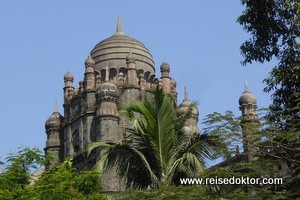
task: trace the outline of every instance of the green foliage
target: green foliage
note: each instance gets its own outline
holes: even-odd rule
[[[144,199],[153,200],[159,199],[164,200],[176,200],[180,199],[197,200],[203,200],[222,199],[213,197],[212,196],[207,194],[204,188],[205,187],[199,187],[195,186],[191,187],[187,187],[181,186],[182,187],[169,186],[165,186],[158,189],[146,190],[130,190],[122,192],[115,197],[116,200],[123,200],[127,199],[136,200]]]
[[[46,163],[46,158],[38,148],[21,148],[18,153],[9,155],[6,159],[7,163],[5,170],[0,173],[0,200],[23,200],[53,199],[57,200],[74,199],[106,199],[101,193],[101,184],[99,180],[99,173],[92,171],[83,171],[78,174],[72,166],[72,160],[68,159],[59,166],[51,171],[45,173],[34,183],[30,184],[31,178],[31,170],[41,167],[41,165]]]
[[[294,199],[299,196],[299,188],[300,184],[299,173],[300,161],[299,157],[300,149],[300,130],[298,124],[289,123],[291,128],[287,130],[282,130],[278,124],[268,119],[266,111],[260,114],[260,124],[243,124],[243,131],[240,127],[241,118],[235,118],[229,110],[223,115],[216,113],[209,115],[204,122],[207,126],[206,131],[210,133],[223,133],[225,137],[231,138],[227,140],[230,144],[243,143],[248,143],[250,151],[246,152],[237,152],[231,151],[231,158],[227,158],[225,162],[218,165],[204,172],[202,177],[239,177],[243,176],[252,177],[280,177],[284,178],[284,185],[251,185],[251,190],[255,191],[255,195],[252,195],[253,199]],[[246,185],[213,185],[206,188],[213,193],[218,193],[229,199],[240,199],[243,195],[248,196]],[[280,167],[284,163],[286,174],[282,173]],[[256,158],[249,163],[249,156]],[[229,145],[229,147],[234,145]]]
[[[273,102],[271,106],[273,120],[286,122],[282,118],[283,115],[288,120],[295,116],[299,109],[295,110],[291,109],[296,107],[296,101],[299,97],[300,87],[300,46],[299,42],[300,30],[299,16],[300,5],[298,0],[264,0],[252,1],[240,0],[245,7],[245,9],[240,17],[239,15],[238,21],[243,27],[245,31],[251,33],[251,37],[241,45],[241,52],[245,59],[243,62],[244,65],[255,61],[260,62],[271,61],[278,62],[264,81],[267,85],[265,89],[266,92],[273,92],[272,96]],[[287,118],[289,114],[291,118]]]
[[[106,170],[115,167],[120,176],[124,178],[127,188],[148,188],[146,187],[157,188],[163,185],[169,185],[178,184],[179,177],[194,177],[204,170],[204,159],[211,159],[218,151],[218,146],[222,146],[220,141],[217,135],[198,134],[196,133],[192,136],[188,136],[185,132],[184,128],[186,120],[188,119],[195,104],[191,104],[187,112],[184,116],[178,116],[176,110],[170,97],[165,94],[162,89],[156,88],[156,90],[151,92],[144,102],[132,102],[121,109],[120,112],[128,118],[131,123],[132,127],[127,129],[128,133],[119,143],[110,145],[101,143],[91,143],[89,147],[89,151],[97,147],[107,148],[98,164],[100,169]]]
[[[1,172],[0,177],[0,188],[3,190],[14,191],[20,189],[25,189],[25,187],[29,184],[30,176],[30,171],[31,169],[35,169],[39,167],[45,163],[45,158],[40,150],[36,148],[31,149],[27,147],[23,148],[22,148],[15,154],[11,154],[6,158],[6,162],[8,163],[3,172]]]
[[[104,199],[102,195],[100,194],[101,188],[99,177],[99,173],[92,171],[82,171],[78,173],[75,170],[72,166],[72,159],[66,159],[63,163],[54,170],[46,173],[42,175],[39,179],[34,185],[30,187],[29,191],[31,198],[42,199],[46,198],[47,199],[59,200],[60,199],[89,199],[93,198]]]

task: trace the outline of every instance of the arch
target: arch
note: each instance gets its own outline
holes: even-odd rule
[[[113,82],[115,85],[117,78],[117,69],[113,67],[109,69],[109,80]]]
[[[100,71],[101,77],[101,81],[104,82],[105,81],[106,73],[106,69],[101,69],[101,73]]]
[[[146,82],[149,82],[150,71],[146,71],[144,74],[144,79],[145,77]]]
[[[119,67],[119,74],[121,71],[124,75],[125,77],[127,70],[125,67],[121,67],[120,69]]]
[[[149,78],[152,83],[156,77],[156,75],[154,74],[150,74],[150,78]]]

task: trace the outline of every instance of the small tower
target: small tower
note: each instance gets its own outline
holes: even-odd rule
[[[254,133],[258,130],[259,122],[257,114],[256,115],[257,103],[256,98],[252,95],[248,88],[247,84],[245,84],[245,88],[243,94],[240,96],[239,101],[239,108],[242,112],[241,127],[242,127],[243,135],[243,144],[244,152],[248,154],[248,160],[251,161],[256,160],[255,154],[257,153],[255,145],[258,139]]]
[[[109,71],[107,66],[106,68],[105,81],[98,89],[97,87],[96,96],[97,100],[96,123],[96,140],[110,143],[111,142],[115,142],[119,140],[119,131],[118,126],[119,128],[119,122],[120,118],[118,117],[117,108],[117,103],[119,96],[119,92],[117,86],[109,81]]]
[[[89,55],[86,60],[85,63],[85,79],[84,77],[85,84],[84,86],[85,90],[90,91],[90,90],[94,90],[95,88],[95,79],[94,68],[95,62],[92,58],[91,55]]]
[[[192,136],[199,133],[199,129],[197,125],[199,116],[199,112],[197,107],[195,106],[194,106],[191,111],[191,115],[190,117],[186,122],[185,126],[185,130],[187,135]],[[180,116],[184,116],[187,112],[192,103],[189,98],[188,95],[186,87],[184,87],[184,96],[185,96],[183,101],[178,107],[178,113]]]
[[[171,78],[169,74],[170,72],[170,65],[165,61],[161,64],[160,68],[161,74],[161,78],[160,78],[162,83],[162,87],[163,87],[165,93],[170,94],[171,92]]]
[[[96,129],[96,141],[99,141],[107,143],[116,143],[120,138],[119,127],[119,123],[120,119],[117,112],[117,101],[119,97],[119,92],[117,86],[109,81],[109,72],[108,67],[106,67],[105,82],[98,88],[96,92],[97,104],[97,108],[95,120],[96,124],[95,123]],[[120,180],[115,171],[116,170],[111,170],[103,174],[101,178],[103,182],[110,183],[104,190],[117,190],[117,191],[121,190],[121,185]],[[97,159],[101,159],[101,152],[98,152]]]
[[[70,74],[72,73],[68,71],[64,76],[65,87],[64,88],[64,102],[65,104],[70,100],[73,98],[74,92],[73,81],[74,83],[74,78],[73,74]]]
[[[63,137],[61,129],[61,125],[63,120],[63,118],[58,111],[57,105],[57,101],[55,99],[54,107],[54,111],[50,117],[46,120],[45,126],[47,137],[46,145],[45,150],[44,148],[46,154],[50,155],[52,159],[50,165],[46,166],[46,170],[55,166],[62,162],[63,158]]]
[[[138,87],[138,82],[137,71],[135,67],[135,60],[136,60],[133,54],[131,53],[133,52],[130,52],[126,59],[127,69],[127,85],[130,87]]]

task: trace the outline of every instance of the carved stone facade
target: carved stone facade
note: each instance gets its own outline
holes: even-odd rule
[[[88,143],[96,141],[102,141],[108,143],[114,143],[122,139],[125,132],[124,128],[127,123],[126,119],[118,114],[118,106],[127,104],[134,100],[143,100],[145,97],[145,93],[158,85],[162,87],[166,93],[172,97],[177,107],[177,100],[176,81],[170,75],[170,65],[164,61],[160,67],[161,75],[159,79],[155,74],[155,68],[153,59],[147,48],[140,42],[126,35],[122,30],[121,18],[119,16],[117,26],[117,30],[115,34],[97,44],[85,61],[85,67],[84,80],[79,82],[79,87],[75,88],[73,84],[74,78],[71,72],[67,72],[64,77],[65,87],[63,88],[64,94],[64,114],[63,116],[58,113],[56,104],[54,112],[46,122],[47,143],[45,149],[46,153],[51,152],[54,157],[53,161],[49,167],[55,166],[61,162],[67,157],[73,157],[77,168],[79,169],[88,169],[92,167],[102,154],[93,155],[89,158],[82,157],[82,154],[85,150]],[[120,181],[116,176],[114,172],[109,172],[103,176],[103,178],[106,190],[115,191],[122,189]],[[190,135],[199,132],[197,125],[199,112],[195,108],[192,113],[192,118],[187,122],[186,127]],[[184,114],[191,103],[187,96],[187,92],[185,92],[185,99],[178,107],[179,114]]]

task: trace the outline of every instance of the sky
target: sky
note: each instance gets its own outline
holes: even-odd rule
[[[63,76],[69,70],[75,75],[74,85],[78,88],[78,82],[84,78],[84,62],[90,52],[97,43],[115,33],[118,14],[122,14],[123,30],[127,35],[140,41],[148,48],[153,57],[156,67],[156,75],[160,76],[159,67],[165,59],[171,66],[171,76],[177,80],[178,103],[182,102],[184,86],[187,87],[189,98],[198,103],[200,113],[199,120],[199,129],[203,128],[201,122],[206,115],[215,111],[223,113],[227,110],[233,111],[236,116],[240,115],[238,100],[244,89],[244,82],[248,83],[249,89],[257,99],[259,107],[267,107],[271,102],[270,95],[263,92],[265,85],[262,81],[266,78],[271,68],[271,64],[256,64],[245,66],[241,65],[242,58],[239,48],[244,41],[250,37],[236,21],[237,17],[242,13],[243,8],[239,1],[235,0],[220,1],[216,0],[205,1],[193,0],[186,1],[162,0],[145,1],[135,0],[112,0],[108,1],[100,0],[54,0],[50,1],[30,0],[23,1],[11,0],[2,0],[0,4],[0,86],[1,90],[0,107],[0,161],[4,159],[8,153],[17,151],[19,147],[37,147],[42,149],[45,147],[46,135],[44,126],[47,119],[53,111],[54,100],[57,99],[60,112],[63,116]]]

